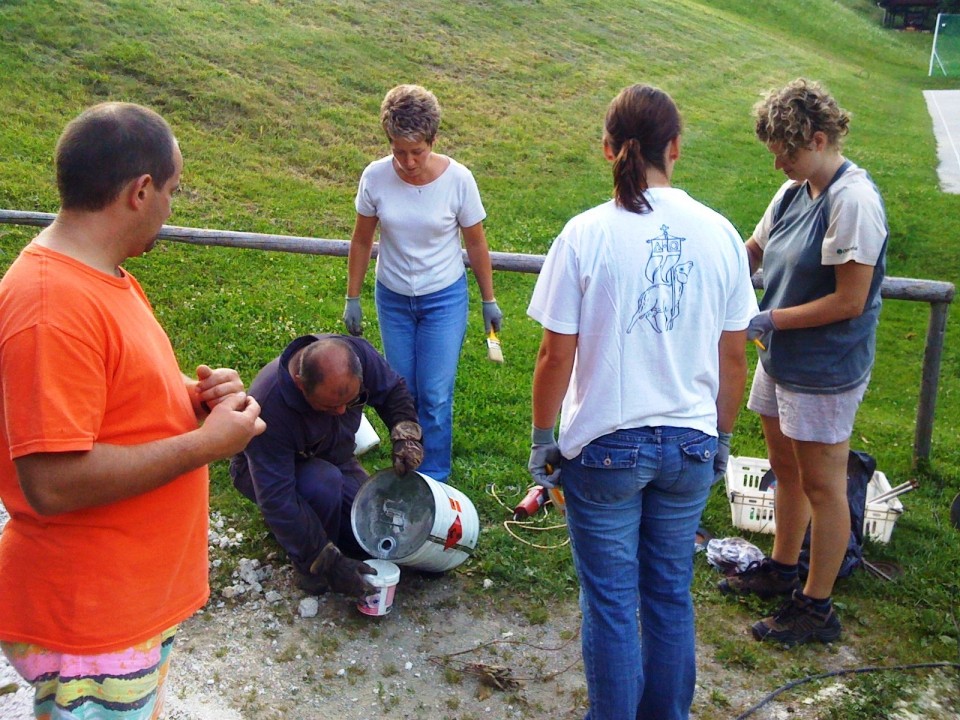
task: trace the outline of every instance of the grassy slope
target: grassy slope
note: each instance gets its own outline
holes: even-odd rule
[[[105,99],[135,100],[160,110],[176,128],[186,158],[185,192],[171,221],[175,224],[336,238],[349,237],[356,181],[366,162],[387,152],[375,116],[384,91],[398,82],[420,82],[437,92],[445,111],[438,147],[470,166],[478,179],[488,212],[488,236],[494,250],[543,253],[569,216],[609,197],[609,174],[598,150],[602,118],[608,100],[624,85],[643,80],[671,91],[685,115],[684,154],[674,182],[730,217],[747,236],[780,181],[767,152],[752,137],[749,109],[762,91],[802,74],[823,80],[855,115],[846,154],[870,170],[883,193],[891,219],[890,274],[950,280],[960,277],[953,233],[960,224],[960,196],[943,195],[937,189],[935,147],[920,89],[951,84],[925,78],[930,37],[884,31],[872,3],[857,0],[755,3],[751,0],[664,3],[536,0],[451,3],[264,0],[134,2],[127,0],[9,0],[0,5],[0,207],[53,212],[57,205],[50,169],[51,149],[64,123],[86,105]],[[187,368],[209,360],[238,367],[248,379],[296,333],[338,329],[346,271],[342,259],[166,245],[129,265],[145,285]],[[537,575],[540,600],[575,584],[566,552],[528,553],[498,527],[504,512],[484,490],[492,482],[505,493],[524,489],[530,376],[540,330],[523,315],[534,278],[500,272],[496,290],[507,315],[503,338],[507,364],[499,368],[484,361],[479,317],[473,317],[457,389],[456,483],[476,500],[485,530],[472,570],[515,584]],[[866,656],[888,652],[895,630],[905,635],[898,651],[906,659],[956,658],[959,541],[946,522],[947,503],[960,486],[958,344],[948,342],[943,366],[932,472],[923,476],[923,488],[909,496],[891,546],[870,548],[869,556],[899,561],[909,574],[892,594],[864,575],[844,586],[851,615],[871,624],[859,642]],[[875,379],[857,425],[855,445],[874,453],[893,482],[908,478],[926,315],[922,304],[889,302],[884,309]],[[214,503],[256,529],[256,517],[235,498],[220,464],[215,471]],[[742,414],[734,452],[762,456],[763,442],[755,416]],[[744,619],[751,615],[716,600],[707,571],[698,575],[698,601],[704,610]],[[726,500],[717,489],[704,519],[718,534],[732,534]],[[33,231],[0,226],[0,263],[7,264]],[[368,283],[365,299],[370,338],[378,337]],[[371,468],[384,463],[382,454],[369,458]]]

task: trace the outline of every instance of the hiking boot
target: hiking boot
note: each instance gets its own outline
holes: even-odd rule
[[[786,601],[774,615],[763,619],[752,626],[752,633],[756,640],[776,642],[790,647],[815,640],[824,643],[832,642],[838,639],[842,632],[841,624],[832,605],[826,613],[818,612],[813,606],[813,601],[800,595],[799,591],[795,591],[790,599]]]
[[[729,594],[754,594],[762,598],[770,598],[779,595],[788,595],[799,588],[799,577],[795,575],[788,579],[783,578],[781,574],[774,568],[768,557],[761,560],[752,562],[741,572],[720,581],[717,586],[721,592]]]

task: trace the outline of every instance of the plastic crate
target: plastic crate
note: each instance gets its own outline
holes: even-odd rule
[[[730,503],[733,526],[741,529],[764,533],[775,533],[774,489],[760,490],[761,479],[770,468],[769,460],[747,457],[730,457],[725,478],[727,496]],[[876,471],[868,484],[863,529],[864,535],[883,543],[889,542],[896,521],[903,512],[903,505],[897,497],[885,501],[875,502],[871,499],[889,491],[891,487],[884,473]]]

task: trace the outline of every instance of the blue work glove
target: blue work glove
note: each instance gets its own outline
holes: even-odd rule
[[[717,452],[714,458],[715,482],[720,480],[724,476],[726,472],[730,454],[732,434],[728,432],[718,431],[718,445]]]
[[[482,301],[482,311],[485,329],[485,333],[489,335],[492,330],[498,333],[500,332],[503,315],[495,299],[490,301]]]
[[[362,336],[362,311],[359,297],[347,297],[342,319],[349,333],[353,336]]]
[[[560,465],[562,456],[554,436],[553,429],[547,429],[532,427],[532,443],[530,457],[528,463],[528,469],[535,483],[549,490],[560,486]]]
[[[747,330],[747,339],[751,341],[755,340],[766,334],[778,329],[772,317],[773,310],[769,309],[760,312],[750,320]]]

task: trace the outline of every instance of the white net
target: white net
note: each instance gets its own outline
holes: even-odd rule
[[[928,75],[941,74],[948,77],[955,77],[960,76],[960,14],[938,14],[936,23]]]

